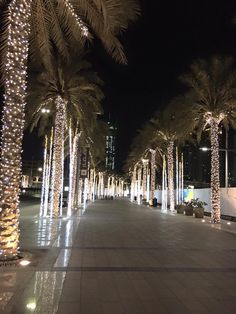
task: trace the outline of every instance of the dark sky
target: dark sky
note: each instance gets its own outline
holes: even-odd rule
[[[231,20],[236,13],[236,1],[210,1],[176,0],[169,1],[159,0],[141,0],[142,15],[136,23],[131,26],[121,39],[129,61],[127,66],[116,64],[99,46],[95,48],[92,54],[96,68],[105,83],[105,99],[103,103],[106,117],[111,114],[112,119],[117,125],[119,129],[117,143],[117,169],[121,170],[123,162],[127,155],[132,138],[145,121],[151,117],[154,111],[165,106],[170,98],[182,92],[183,88],[178,81],[178,76],[187,70],[190,63],[200,57],[206,58],[214,54],[231,55],[236,56],[236,27]]]

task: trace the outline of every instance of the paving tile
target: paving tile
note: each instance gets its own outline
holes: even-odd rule
[[[124,307],[121,303],[117,302],[103,302],[101,306],[102,308],[102,314],[126,314],[125,308]]]
[[[15,268],[0,269],[0,312],[17,314],[31,312],[46,314],[50,312],[81,314],[136,314],[187,313],[200,314],[235,313],[236,303],[236,255],[235,242],[236,232],[223,231],[225,227],[218,229],[189,217],[178,215],[163,214],[159,210],[136,205],[124,200],[116,200],[109,202],[99,200],[88,207],[82,216],[74,215],[68,220],[36,217],[39,206],[32,208],[32,215],[28,209],[25,214],[23,209],[21,219],[21,247],[33,254],[38,250],[37,263],[29,269]],[[232,224],[231,229],[236,229],[236,224]]]
[[[59,305],[58,309],[57,314],[80,314],[81,312],[80,307],[80,303],[72,302],[61,302]]]
[[[177,298],[170,298],[166,299],[164,298],[160,300],[160,302],[164,308],[169,312],[167,313],[180,314],[188,314],[190,313],[186,306]]]

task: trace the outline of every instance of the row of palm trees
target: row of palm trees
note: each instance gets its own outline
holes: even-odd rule
[[[175,206],[174,179],[174,146],[179,146],[186,141],[192,141],[199,142],[204,131],[209,133],[211,148],[211,217],[213,223],[219,223],[221,214],[220,209],[219,150],[219,135],[221,126],[228,128],[229,126],[236,127],[236,74],[234,62],[232,58],[213,57],[208,60],[198,60],[192,63],[188,72],[179,78],[184,83],[187,88],[185,94],[174,98],[170,101],[162,112],[156,112],[151,120],[146,123],[134,140],[127,162],[127,167],[131,173],[133,187],[136,180],[137,166],[143,168],[142,158],[149,158],[151,161],[151,194],[153,198],[155,186],[155,170],[164,166],[167,158],[167,181],[170,205],[170,210],[174,210]]]
[[[4,260],[14,258],[19,254],[19,200],[21,176],[21,157],[23,133],[25,126],[25,110],[27,104],[27,122],[34,126],[39,123],[42,128],[49,129],[54,128],[54,147],[52,159],[54,184],[53,188],[55,212],[56,212],[59,200],[59,191],[61,187],[64,145],[68,120],[74,134],[81,132],[85,133],[86,142],[94,140],[90,137],[97,116],[101,111],[100,103],[102,96],[100,84],[91,79],[87,80],[86,67],[81,78],[80,71],[75,65],[71,56],[77,56],[95,36],[100,39],[107,52],[118,62],[126,63],[124,51],[118,37],[139,14],[139,7],[135,0],[115,0],[107,1],[103,0],[93,1],[85,0],[81,1],[63,0],[56,1],[48,0],[12,0],[8,1],[0,0],[0,11],[4,12],[2,20],[3,21],[0,50],[1,56],[1,79],[4,89],[3,119],[1,145],[0,178],[0,259]],[[36,85],[33,77],[27,98],[27,76],[31,77],[28,72],[28,62],[31,68],[41,72],[37,76]],[[54,114],[50,116],[51,121],[44,126],[45,120],[41,115],[41,109],[52,107]],[[76,66],[80,61],[76,60]]]

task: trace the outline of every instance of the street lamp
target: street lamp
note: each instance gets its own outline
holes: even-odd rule
[[[43,108],[42,110],[41,108],[41,112],[44,113],[50,113],[50,109]]]
[[[205,151],[203,152],[211,150],[210,148],[206,147],[200,147],[200,150]]]

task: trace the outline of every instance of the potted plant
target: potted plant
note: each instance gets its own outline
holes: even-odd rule
[[[195,198],[197,199],[192,199],[191,202],[194,209],[194,212],[195,218],[203,218],[204,216],[204,205],[207,205],[207,203],[203,201],[200,201],[199,198]]]
[[[182,204],[177,204],[176,203],[175,208],[178,214],[183,214],[184,212],[184,208],[186,207]]]
[[[184,202],[184,209],[185,215],[189,216],[193,216],[193,206],[191,202],[192,201],[187,201],[189,202]]]

